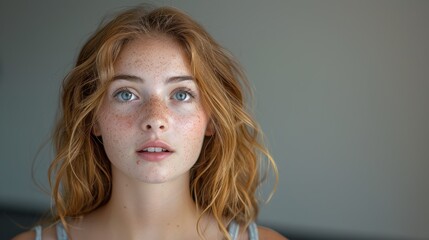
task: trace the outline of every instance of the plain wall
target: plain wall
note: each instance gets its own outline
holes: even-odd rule
[[[265,132],[268,143],[280,171],[280,182],[277,192],[271,202],[262,208],[259,221],[266,223],[309,232],[326,232],[409,239],[429,238],[429,106],[429,1],[255,1],[152,1],[157,5],[173,5],[187,12],[204,26],[220,43],[234,54],[246,71],[255,91],[255,115]],[[71,68],[81,46],[99,24],[103,17],[140,1],[92,0],[58,1],[2,0],[0,7],[0,205],[30,209],[47,209],[50,204],[49,197],[34,185],[31,173],[33,163],[37,179],[46,185],[46,169],[53,156],[49,143],[39,150],[48,139],[53,126],[58,106],[58,92],[63,78]]]

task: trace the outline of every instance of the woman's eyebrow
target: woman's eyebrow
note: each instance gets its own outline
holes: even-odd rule
[[[113,77],[112,81],[119,80],[125,80],[135,82],[143,82],[143,79],[139,77],[133,75],[121,74],[119,75],[117,75]]]
[[[165,83],[174,83],[184,81],[193,81],[195,80],[194,77],[186,75],[182,76],[177,76],[171,77],[167,79],[166,79]]]
[[[137,76],[133,75],[124,74],[120,74],[113,77],[112,81],[119,80],[125,80],[135,82],[144,82],[144,79],[141,78]],[[174,76],[166,79],[165,82],[166,84],[170,83],[174,83],[184,81],[193,81],[195,80],[193,76],[185,75],[181,76]]]

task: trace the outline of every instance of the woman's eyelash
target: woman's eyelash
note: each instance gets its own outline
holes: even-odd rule
[[[113,95],[115,99],[119,100],[121,102],[126,102],[134,100],[137,98],[136,94],[133,93],[133,92],[126,88],[122,88],[118,90],[113,94]]]
[[[185,102],[190,100],[190,98],[194,98],[198,95],[194,91],[188,88],[181,88],[174,90],[171,96],[171,98],[176,100],[179,101],[183,101]],[[113,93],[113,97],[120,102],[127,102],[132,101],[139,98],[138,97],[138,96],[129,89],[127,88],[121,88],[119,89]]]
[[[176,90],[175,90],[172,95],[172,99],[173,98],[179,101],[187,101],[189,100],[188,97],[193,98],[197,97],[196,96],[195,92],[190,89],[186,88],[181,88]]]

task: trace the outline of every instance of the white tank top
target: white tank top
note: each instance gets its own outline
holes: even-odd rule
[[[238,239],[239,229],[239,225],[234,221],[233,221],[229,224],[228,229],[228,231],[232,239],[233,240],[234,240]],[[257,227],[256,223],[252,222],[248,227],[249,240],[259,240]],[[66,232],[62,224],[60,222],[56,224],[56,228],[57,240],[68,240]],[[35,240],[42,240],[42,227],[37,225],[34,229],[34,230],[36,234]]]

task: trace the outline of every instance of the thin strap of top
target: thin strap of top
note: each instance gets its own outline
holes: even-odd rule
[[[39,225],[34,228],[34,229],[36,236],[35,235],[35,240],[42,240],[42,227]]]
[[[235,240],[238,238],[239,230],[239,224],[234,221],[233,221],[229,224],[228,229],[228,231],[232,239]],[[249,240],[258,240],[258,233],[257,226],[255,222],[253,222],[249,224],[248,228]],[[67,235],[65,230],[61,222],[60,222],[56,224],[56,228],[57,240],[68,240]],[[34,230],[36,234],[35,240],[42,240],[42,227],[37,225],[34,229]]]
[[[228,231],[232,239],[233,240],[234,240],[238,239],[239,229],[239,224],[234,221],[233,221],[229,224],[228,229]],[[256,222],[253,222],[249,224],[248,229],[249,240],[258,240],[259,238]]]
[[[57,240],[68,240],[66,232],[61,222],[60,222],[56,224],[56,230]],[[34,228],[35,234],[36,232],[35,240],[42,240],[42,226],[39,225]]]
[[[61,222],[58,222],[56,225],[57,240],[67,240],[68,238],[67,239],[67,234]]]

